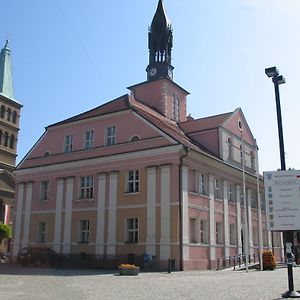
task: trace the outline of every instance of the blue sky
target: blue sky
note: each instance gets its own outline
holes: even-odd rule
[[[173,61],[175,82],[192,93],[188,98],[188,113],[197,118],[231,111],[240,106],[259,145],[260,171],[280,169],[280,163],[274,90],[272,82],[264,73],[264,68],[276,65],[287,82],[280,89],[287,168],[300,169],[299,113],[300,109],[299,93],[300,47],[300,0],[220,0],[210,1],[188,0],[164,0],[166,10],[173,26],[174,36]],[[126,87],[146,80],[145,69],[148,63],[147,32],[157,5],[157,0],[106,1],[96,0],[28,0],[24,1],[10,0],[1,4],[0,43],[4,44],[8,35],[13,57],[13,71],[15,96],[24,106],[21,117],[21,127],[18,144],[19,162],[42,134],[46,126],[102,104],[128,92]]]

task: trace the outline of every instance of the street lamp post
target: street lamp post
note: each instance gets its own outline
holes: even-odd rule
[[[279,91],[279,85],[285,83],[285,78],[281,75],[279,75],[279,70],[275,67],[266,68],[265,71],[266,75],[271,78],[274,84],[275,94],[276,105],[277,117],[278,130],[279,140],[280,154],[281,166],[281,170],[286,170],[285,156],[282,125],[281,109]],[[287,263],[288,273],[288,284],[289,290],[282,295],[282,297],[287,298],[299,298],[300,294],[294,290],[293,269],[293,264],[291,261]],[[289,253],[287,250],[291,248],[293,233],[292,231],[285,231],[286,243],[286,256],[292,256],[292,253]]]

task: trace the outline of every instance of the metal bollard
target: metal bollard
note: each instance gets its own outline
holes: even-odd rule
[[[168,273],[171,273],[171,258],[169,258],[168,261]]]

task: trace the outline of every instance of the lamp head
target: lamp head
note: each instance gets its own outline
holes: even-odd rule
[[[280,75],[279,74],[279,73],[278,69],[274,66],[274,67],[267,68],[265,69],[265,73],[268,77],[272,77]]]
[[[281,75],[279,75],[278,78],[278,84],[284,84],[286,82],[284,77]]]

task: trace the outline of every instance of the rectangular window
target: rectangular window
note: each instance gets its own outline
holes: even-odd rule
[[[255,193],[251,193],[251,207],[253,208],[257,208],[257,194]]]
[[[195,218],[191,218],[190,221],[190,243],[197,243],[196,234],[196,220]]]
[[[94,191],[93,182],[93,176],[87,176],[85,177],[80,177],[80,193],[79,198],[82,199],[89,199],[93,198],[93,189]]]
[[[94,131],[92,130],[88,130],[90,131],[86,131],[85,134],[85,149],[89,149],[93,148],[94,144]]]
[[[46,241],[46,222],[39,222],[38,225],[38,231],[37,242],[41,243],[45,243]]]
[[[233,185],[229,183],[228,186],[228,200],[229,202],[233,202],[235,201],[234,192],[234,185]]]
[[[200,174],[199,177],[199,193],[205,195],[207,195],[206,182],[206,178],[204,174]]]
[[[258,228],[254,227],[252,229],[252,236],[253,244],[254,246],[258,246],[259,239],[258,238]]]
[[[138,243],[138,218],[128,218],[126,221],[126,242],[129,243]]]
[[[105,144],[106,146],[110,146],[116,144],[116,126],[107,126],[106,129],[106,139]]]
[[[230,224],[229,227],[230,243],[232,245],[236,245],[237,243],[237,238],[236,234],[237,236],[236,229],[236,224]]]
[[[221,198],[220,191],[220,183],[219,179],[215,179],[215,187],[214,185],[215,189],[214,187],[215,193],[215,198],[221,199],[219,198]]]
[[[81,243],[88,243],[89,241],[89,235],[90,229],[89,224],[89,220],[80,220],[79,225],[79,231],[78,242]]]
[[[201,220],[200,223],[200,242],[204,244],[208,244],[208,221],[206,220]]]
[[[49,199],[50,185],[49,181],[41,181],[40,190],[40,200],[47,200]]]
[[[218,244],[222,244],[223,242],[222,226],[222,223],[218,222],[216,224],[216,243]]]
[[[134,171],[129,171],[127,177],[128,175],[127,184],[127,191],[128,193],[132,193],[139,192],[139,171],[137,170],[132,170]]]
[[[72,152],[73,150],[73,135],[66,135],[65,138],[64,152],[67,153]]]

